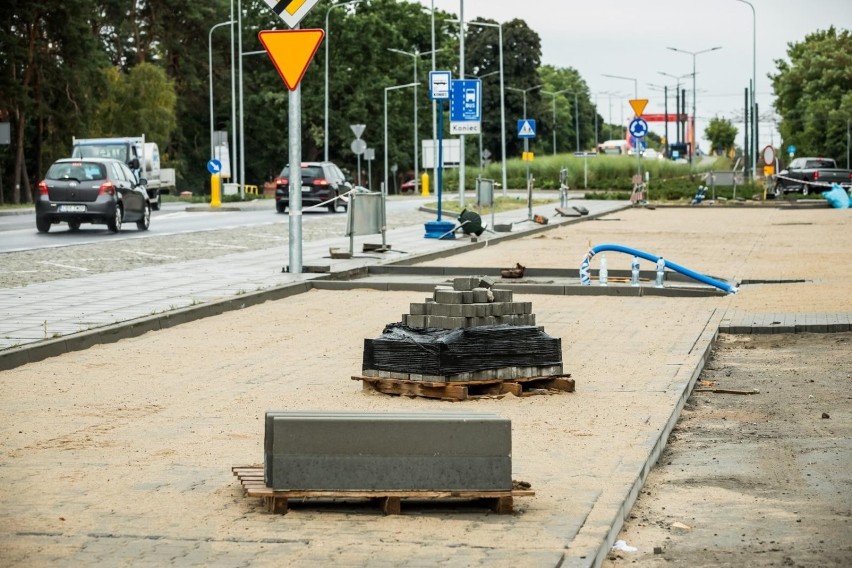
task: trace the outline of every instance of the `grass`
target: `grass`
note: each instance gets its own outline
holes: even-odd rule
[[[500,196],[495,198],[493,207],[476,207],[475,202],[466,204],[466,208],[473,210],[481,215],[488,214],[492,212],[497,213],[525,208],[529,205],[525,197],[504,197]],[[462,209],[457,200],[442,202],[442,212],[460,213]],[[554,200],[546,199],[533,199],[533,206],[542,205],[554,202],[558,197],[555,193]],[[431,202],[424,205],[429,208],[437,209],[437,202]]]

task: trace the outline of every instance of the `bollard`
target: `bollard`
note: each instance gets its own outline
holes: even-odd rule
[[[429,176],[427,172],[424,172],[421,176],[421,196],[425,197],[429,197]]]
[[[211,207],[219,207],[221,204],[221,193],[220,189],[221,185],[221,179],[219,174],[211,174]]]

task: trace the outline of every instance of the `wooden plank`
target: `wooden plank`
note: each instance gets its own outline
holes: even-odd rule
[[[363,390],[380,392],[386,394],[406,396],[418,396],[447,400],[460,401],[485,396],[497,396],[509,393],[519,396],[529,396],[539,394],[544,394],[543,390],[554,390],[562,392],[574,392],[575,384],[570,374],[562,374],[509,379],[490,379],[470,381],[437,382],[431,381],[414,381],[398,379],[352,376],[351,380],[361,380]]]
[[[523,391],[523,387],[521,383],[515,382],[504,382],[499,385],[499,394],[506,394],[510,393],[516,396],[521,396]]]
[[[401,501],[399,497],[383,497],[380,501],[381,511],[386,515],[399,515],[401,512]]]
[[[420,396],[445,400],[461,401],[468,399],[468,390],[467,386],[447,383],[439,386],[430,386],[430,384],[413,381],[406,381],[390,379],[370,379],[369,381],[374,389],[385,394],[390,394],[406,396]]]
[[[492,502],[491,509],[497,514],[505,515],[506,514],[512,514],[513,510],[513,496],[507,496],[505,497],[500,497],[491,500]]]

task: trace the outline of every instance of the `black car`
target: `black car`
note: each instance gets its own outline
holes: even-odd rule
[[[126,165],[119,160],[100,158],[60,159],[52,165],[38,186],[38,196],[36,202],[36,225],[39,232],[47,233],[53,224],[67,222],[71,231],[78,231],[82,223],[105,224],[112,233],[120,232],[124,221],[135,221],[139,230],[149,230],[151,211],[145,188],[146,179],[138,180]]]
[[[301,198],[303,206],[317,205],[328,201],[326,206],[330,212],[336,212],[338,207],[342,205],[344,212],[347,207],[348,199],[337,199],[333,201],[329,201],[336,197],[342,196],[352,190],[352,186],[346,179],[340,168],[331,162],[308,162],[301,164]],[[276,179],[276,189],[275,196],[277,213],[284,213],[289,205],[289,182],[290,168],[288,164]]]

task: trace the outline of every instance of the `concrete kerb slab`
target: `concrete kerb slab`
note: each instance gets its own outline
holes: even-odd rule
[[[700,374],[703,370],[710,356],[712,348],[718,337],[718,329],[725,312],[716,310],[708,320],[690,354],[696,357],[691,368],[680,367],[676,379],[681,378],[683,382],[674,384],[678,387],[673,393],[675,403],[663,428],[657,432],[653,433],[650,439],[650,451],[645,462],[641,465],[621,506],[615,513],[611,519],[609,532],[596,550],[585,557],[591,560],[587,566],[600,566],[609,553],[647,478],[663,451]]]
[[[0,371],[11,369],[24,364],[39,361],[66,353],[86,349],[95,345],[116,342],[122,339],[140,336],[146,333],[221,314],[227,312],[308,292],[312,287],[311,281],[300,281],[220,300],[177,309],[127,321],[117,323],[57,338],[16,347],[0,352]]]

